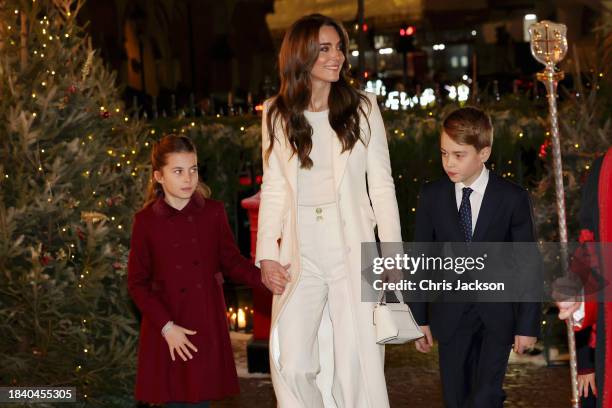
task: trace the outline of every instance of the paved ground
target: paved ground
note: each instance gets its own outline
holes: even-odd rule
[[[443,408],[437,365],[437,353],[433,352],[426,355],[416,352],[411,344],[404,346],[388,346],[386,356],[386,374],[391,404],[392,408],[398,407],[421,408]],[[506,379],[505,388],[507,395],[506,407],[562,408],[569,406],[570,395],[569,386],[569,369],[565,367],[545,367],[542,356],[534,357],[512,356]],[[239,373],[242,393],[237,397],[213,404],[213,408],[236,408],[240,407],[257,408],[275,408],[275,401],[270,378],[262,375],[250,376],[246,371],[246,360],[245,351],[247,336],[232,333],[232,338]]]

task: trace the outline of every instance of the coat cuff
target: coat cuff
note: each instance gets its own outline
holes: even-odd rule
[[[425,326],[429,325],[428,312],[428,304],[424,302],[410,302],[409,307],[414,318],[416,322],[419,326]]]
[[[261,260],[268,260],[279,261],[280,255],[280,251],[278,243],[275,241],[258,238],[255,257],[255,266],[261,268]]]

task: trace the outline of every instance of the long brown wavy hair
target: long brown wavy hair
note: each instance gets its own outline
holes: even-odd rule
[[[309,156],[312,148],[312,129],[303,113],[308,107],[311,97],[311,71],[319,55],[319,31],[322,26],[332,26],[337,32],[341,41],[341,49],[345,57],[338,81],[332,83],[328,100],[330,124],[342,144],[343,152],[352,149],[357,141],[365,142],[360,133],[360,111],[367,120],[367,115],[364,110],[364,105],[371,109],[371,104],[367,97],[350,84],[348,56],[348,34],[341,24],[332,18],[319,14],[312,14],[301,18],[292,25],[284,36],[279,55],[280,91],[269,104],[266,122],[270,143],[265,156],[266,161],[273,148],[274,140],[278,138],[274,131],[278,119],[294,154],[297,153],[302,168],[311,168],[313,163]]]
[[[156,181],[153,175],[155,171],[160,171],[167,163],[167,156],[172,153],[193,153],[197,155],[197,151],[191,139],[185,136],[179,136],[174,134],[170,134],[165,136],[158,142],[154,144],[151,154],[151,176],[145,201],[144,207],[149,206],[159,198],[164,197],[164,193],[162,185]],[[200,181],[198,183],[195,194],[200,194],[207,199],[211,196],[211,190],[207,185]]]

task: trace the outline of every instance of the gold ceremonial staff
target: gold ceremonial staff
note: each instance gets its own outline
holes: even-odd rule
[[[531,36],[531,53],[536,60],[545,65],[544,71],[537,74],[537,79],[545,85],[547,92],[552,139],[553,167],[556,195],[556,199],[563,271],[564,275],[569,274],[568,261],[568,235],[567,231],[563,176],[557,106],[557,84],[564,76],[564,72],[556,70],[555,65],[563,59],[567,51],[566,25],[545,21],[531,25],[529,32]],[[571,407],[576,408],[580,407],[577,377],[577,363],[573,319],[571,315],[566,321],[569,355],[570,353],[570,368],[572,392]]]

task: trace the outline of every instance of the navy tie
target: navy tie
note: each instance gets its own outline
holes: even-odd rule
[[[463,190],[462,200],[460,205],[459,212],[460,225],[463,233],[465,242],[472,242],[472,217],[471,206],[469,198],[473,190],[468,187],[464,187]]]

